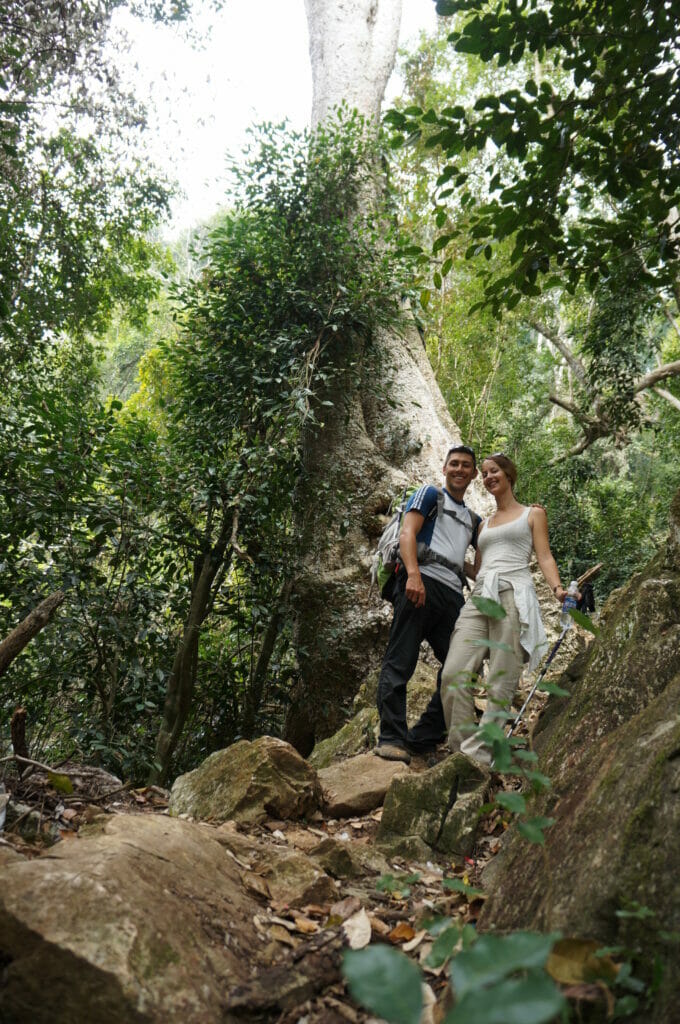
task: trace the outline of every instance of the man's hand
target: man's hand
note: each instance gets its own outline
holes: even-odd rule
[[[405,589],[406,597],[417,607],[424,607],[426,594],[422,578],[419,571],[408,574]]]

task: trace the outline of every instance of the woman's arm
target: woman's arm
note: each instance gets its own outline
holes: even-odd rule
[[[472,562],[466,560],[463,566],[465,574],[469,579],[476,580],[481,564],[481,554],[478,548],[476,547],[474,561]],[[482,524],[480,524],[480,529],[481,531]]]
[[[546,581],[551,588],[557,600],[562,603],[568,592],[562,587],[558,568],[550,548],[547,517],[544,508],[533,506],[529,514],[529,524],[532,530],[533,544],[539,565]]]

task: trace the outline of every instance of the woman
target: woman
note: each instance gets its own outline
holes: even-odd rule
[[[541,660],[547,644],[529,565],[533,549],[546,580],[560,604],[566,596],[549,544],[547,517],[541,506],[525,507],[516,500],[513,489],[517,479],[517,468],[504,453],[496,453],[484,459],[481,469],[482,480],[488,492],[495,498],[497,509],[480,527],[475,564],[476,582],[472,596],[490,599],[502,605],[506,615],[502,620],[485,615],[469,599],[457,620],[442,673],[441,691],[450,749],[459,750],[478,761],[491,764],[491,750],[476,733],[471,679],[479,670],[485,655],[490,656],[487,689],[488,705],[479,726],[495,719],[497,711],[510,708],[524,663],[533,671]]]

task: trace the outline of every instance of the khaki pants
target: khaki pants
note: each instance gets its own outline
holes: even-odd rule
[[[487,684],[487,707],[479,725],[495,720],[502,724],[501,720],[495,719],[494,712],[510,707],[522,670],[524,654],[519,641],[520,623],[512,588],[500,592],[499,598],[507,616],[499,620],[483,615],[468,599],[457,620],[442,673],[441,693],[450,750],[459,750],[480,762],[491,764],[491,749],[475,736],[477,731],[471,682],[488,654],[489,670]],[[474,644],[470,641],[489,641],[493,644],[502,644],[510,649]]]

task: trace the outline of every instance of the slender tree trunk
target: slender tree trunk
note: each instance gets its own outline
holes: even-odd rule
[[[277,599],[275,607],[264,634],[256,664],[252,674],[252,678],[246,697],[241,730],[243,736],[247,739],[252,739],[254,732],[256,715],[261,705],[268,669],[282,622],[286,611],[292,585],[292,580],[287,580],[282,586]]]
[[[212,604],[212,592],[214,582],[225,561],[228,542],[234,531],[233,525],[228,519],[226,510],[223,510],[223,519],[217,540],[211,549],[203,555],[195,573],[189,610],[168,681],[162,721],[157,738],[154,765],[148,778],[151,783],[161,783],[166,780],[171,758],[179,741],[191,708],[197,672],[200,629]]]
[[[287,718],[285,736],[306,756],[317,739],[333,732],[340,725],[363,678],[380,663],[389,624],[389,606],[369,593],[368,566],[391,499],[408,481],[441,483],[441,470],[448,447],[461,439],[446,407],[415,325],[409,325],[402,337],[385,331],[375,339],[357,338],[347,347],[352,358],[365,368],[362,377],[348,371],[344,379],[334,377],[333,391],[321,396],[333,404],[324,410],[324,429],[308,431],[304,444],[304,475],[298,507],[303,566],[293,596],[300,675]],[[400,20],[401,0],[306,0],[314,87],[312,121],[315,126],[343,100],[376,123],[385,87],[394,63]],[[375,377],[379,375],[384,397],[376,397]]]

